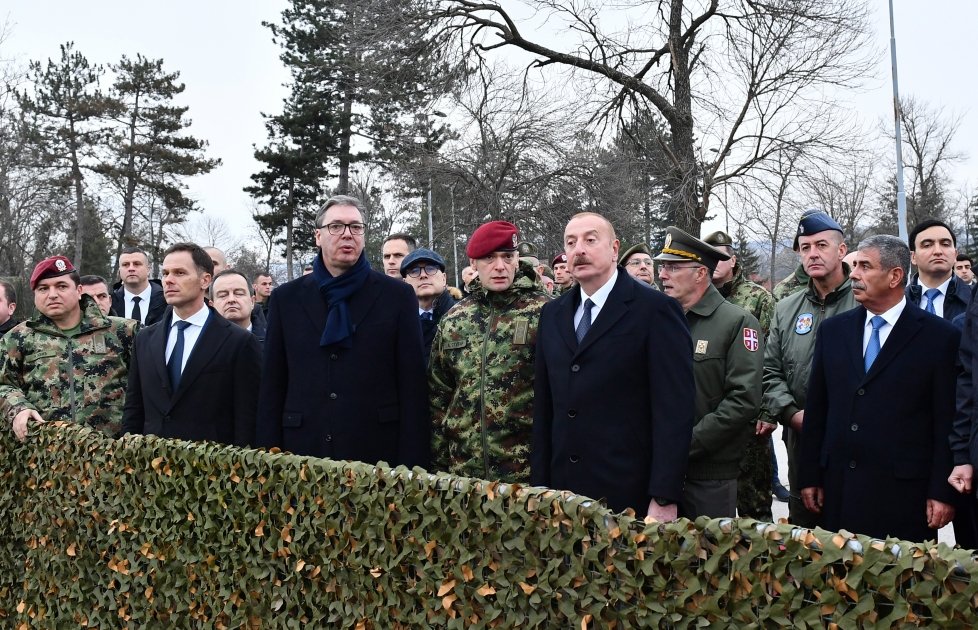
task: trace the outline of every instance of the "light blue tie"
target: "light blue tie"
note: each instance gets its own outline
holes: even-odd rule
[[[583,339],[591,326],[591,310],[594,305],[591,299],[587,299],[584,304],[584,308],[582,317],[576,329],[576,334],[579,344]]]
[[[927,302],[924,308],[929,313],[936,315],[936,311],[934,305],[934,301],[937,297],[941,295],[940,289],[932,288],[924,292],[924,296],[927,298]]]
[[[873,328],[869,342],[866,349],[864,363],[865,372],[868,373],[873,363],[879,354],[881,349],[880,335],[879,332],[882,326],[886,324],[886,320],[878,315],[871,318],[870,322]]]

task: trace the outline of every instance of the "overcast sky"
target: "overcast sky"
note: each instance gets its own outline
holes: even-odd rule
[[[278,113],[288,77],[278,59],[278,51],[262,21],[276,19],[285,3],[279,0],[169,0],[165,2],[106,0],[73,1],[63,0],[0,0],[0,21],[5,18],[12,33],[0,52],[7,59],[14,57],[22,61],[58,57],[58,45],[70,40],[92,63],[115,63],[123,54],[162,58],[167,71],[179,71],[187,87],[180,104],[189,105],[193,134],[210,142],[209,154],[224,161],[213,173],[190,180],[191,192],[205,212],[223,217],[241,237],[247,234],[250,222],[249,197],[241,191],[258,165],[252,157],[254,144],[263,144],[266,136],[260,112]],[[955,148],[970,154],[968,162],[954,172],[958,183],[974,193],[978,180],[975,167],[978,150],[978,122],[973,105],[978,97],[978,83],[973,74],[978,55],[978,3],[973,0],[894,0],[901,93],[965,115]],[[855,106],[869,121],[892,121],[889,64],[889,26],[886,0],[875,0],[878,45],[886,51],[867,91],[854,97]]]

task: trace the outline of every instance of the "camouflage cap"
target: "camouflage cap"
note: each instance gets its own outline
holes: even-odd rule
[[[669,262],[678,261],[691,261],[699,263],[707,267],[712,272],[719,261],[725,261],[730,259],[729,255],[711,246],[699,239],[674,226],[669,226],[666,231],[666,235],[662,251],[654,260],[659,261]]]
[[[32,290],[36,289],[38,283],[42,280],[69,274],[75,271],[75,269],[71,262],[67,257],[60,255],[55,255],[44,259],[35,266],[30,278],[30,286]]]
[[[620,256],[618,262],[619,265],[625,265],[631,256],[638,253],[643,253],[651,257],[652,253],[649,247],[646,243],[641,243],[634,245],[623,252]]]

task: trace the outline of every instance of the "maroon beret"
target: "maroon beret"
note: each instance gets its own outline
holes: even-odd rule
[[[42,280],[69,274],[75,271],[75,269],[71,262],[67,257],[60,255],[56,255],[44,259],[35,266],[30,278],[30,285],[32,290],[36,289],[38,283]]]
[[[562,263],[566,264],[568,261],[566,254],[567,253],[561,252],[555,255],[552,260],[551,266],[554,267],[558,264]]]
[[[474,231],[467,245],[466,253],[469,258],[478,259],[497,251],[513,251],[517,249],[518,241],[518,229],[514,224],[504,221],[492,221],[481,226]]]

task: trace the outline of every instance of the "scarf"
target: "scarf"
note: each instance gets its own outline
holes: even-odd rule
[[[337,343],[346,348],[352,347],[352,326],[349,319],[347,300],[365,284],[370,272],[370,266],[362,252],[359,259],[350,269],[338,276],[332,276],[323,263],[321,254],[314,258],[312,275],[318,284],[320,293],[328,305],[327,321],[320,340],[320,346],[325,347]]]

